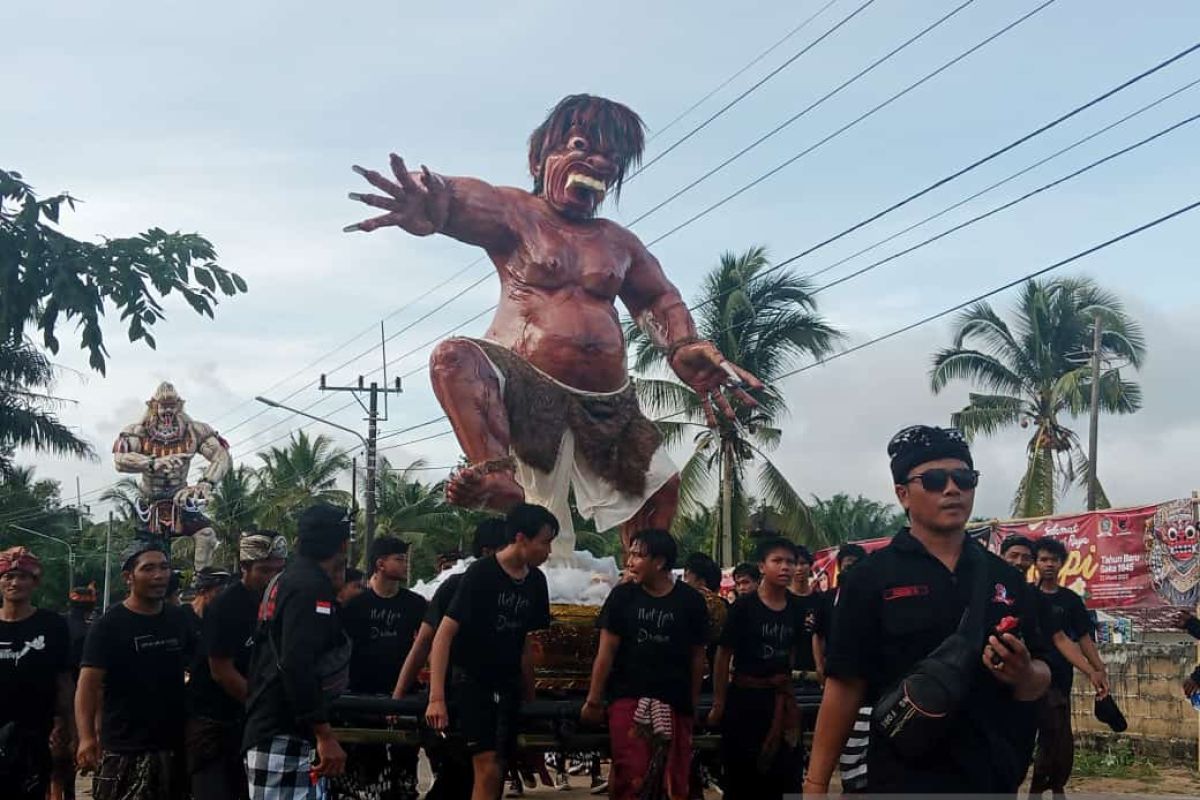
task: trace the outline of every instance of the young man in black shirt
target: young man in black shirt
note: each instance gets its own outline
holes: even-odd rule
[[[1039,698],[1049,685],[1049,669],[1040,658],[1042,648],[1032,590],[1015,570],[966,536],[978,479],[967,444],[958,431],[915,425],[898,433],[887,447],[896,495],[911,524],[840,579],[828,656],[825,688],[804,793],[826,794],[832,772],[860,707],[877,704],[881,694],[892,694],[914,667],[954,634],[981,586],[986,600],[967,620],[981,619],[986,642],[971,668],[957,678],[968,686],[961,705],[904,751],[875,729],[870,735],[866,789],[873,793],[945,793],[1014,794],[1027,766],[1028,730],[1021,725],[1021,703]],[[994,635],[1000,622],[1016,622],[1025,640],[1011,632]]]
[[[1101,699],[1109,693],[1107,675],[1094,641],[1094,625],[1081,598],[1074,592],[1059,585],[1059,575],[1067,556],[1065,545],[1055,539],[1044,537],[1033,543],[1033,553],[1038,579],[1037,595],[1043,631],[1061,631],[1071,642],[1077,642],[1089,668],[1084,671]],[[1051,648],[1047,658],[1051,673],[1050,687],[1037,704],[1038,747],[1030,787],[1030,794],[1039,796],[1048,789],[1056,796],[1062,796],[1073,767],[1074,749],[1070,700],[1074,670],[1070,659],[1057,648]]]
[[[800,720],[791,678],[797,652],[805,636],[805,610],[799,598],[789,591],[796,563],[795,546],[784,538],[769,538],[759,542],[757,553],[762,580],[756,592],[740,598],[729,611],[715,660],[713,704],[707,721],[711,727],[720,726],[724,797],[728,800],[751,800],[755,798],[778,798],[800,790],[796,762],[802,758],[799,748]]]
[[[54,612],[34,607],[31,600],[42,573],[41,561],[25,547],[13,547],[0,553],[0,595],[3,599],[0,616],[0,745],[6,757],[0,764],[0,782],[5,797],[14,800],[44,800],[50,783],[52,730],[58,739],[69,738],[73,725],[71,706],[73,683],[70,669],[68,632],[65,620]]]
[[[582,719],[596,725],[605,719],[604,699],[608,699],[607,718],[613,761],[608,783],[611,798],[631,800],[647,790],[649,782],[661,785],[662,793],[673,800],[688,797],[693,722],[705,665],[704,648],[707,636],[708,612],[703,597],[686,583],[673,580],[672,572],[678,551],[672,536],[663,530],[644,530],[631,537],[625,570],[630,579],[613,588],[599,615],[600,639]],[[667,751],[655,759],[658,747]],[[646,796],[658,796],[651,788]],[[661,765],[652,773],[651,764]]]
[[[457,590],[463,574],[458,573],[443,580],[429,602],[413,645],[406,657],[393,691],[394,699],[403,699],[412,689],[420,673],[426,666],[436,631]],[[426,749],[436,778],[427,796],[427,800],[466,800],[471,794],[473,782],[470,758],[462,749],[448,744],[444,746]],[[506,524],[504,518],[490,518],[477,523],[473,536],[472,553],[476,560],[489,557],[507,544]],[[455,666],[457,646],[451,646],[450,668]]]
[[[367,566],[370,576],[367,589],[344,606],[343,622],[353,644],[350,672],[350,689],[353,693],[390,695],[394,691],[401,668],[411,649],[427,606],[425,599],[404,587],[408,572],[408,543],[394,536],[380,536],[371,543]],[[348,747],[347,775],[336,782],[339,795],[372,797],[384,800],[417,798],[418,749],[414,747],[386,744]]]
[[[325,779],[342,774],[347,759],[329,723],[329,702],[347,689],[349,677],[350,642],[344,631],[336,595],[345,575],[346,553],[350,535],[349,511],[320,502],[305,510],[298,521],[297,554],[268,586],[259,607],[258,624],[250,666],[243,747],[251,800],[316,800],[325,793]]]
[[[762,575],[757,567],[749,562],[744,562],[735,567],[732,573],[735,592],[738,597],[750,595],[756,592],[762,579]]]
[[[533,699],[533,668],[526,634],[550,626],[549,594],[546,579],[538,567],[546,561],[559,528],[556,518],[542,506],[520,503],[506,516],[507,545],[493,556],[473,563],[464,574],[455,596],[438,627],[432,647],[427,722],[434,731],[444,731],[448,724],[447,685],[455,702],[457,718],[472,756],[474,783],[472,794],[473,800],[494,800],[501,792],[505,761],[511,756],[516,737],[517,712],[522,699]],[[451,675],[451,648],[457,644]]]
[[[248,787],[241,754],[244,707],[247,697],[247,680],[260,599],[268,584],[283,568],[287,553],[287,544],[283,537],[271,531],[256,531],[242,534],[239,541],[240,580],[229,585],[203,608],[201,641],[192,662],[188,686],[189,716],[187,731],[187,759],[193,800],[226,800],[248,797]]]
[[[186,795],[187,780],[183,762],[184,728],[186,717],[185,670],[194,645],[193,631],[180,608],[164,603],[171,572],[168,557],[157,540],[139,539],[123,553],[122,571],[129,593],[123,602],[113,607],[90,628],[84,650],[75,707],[79,736],[77,763],[82,770],[95,770],[92,796],[98,800],[174,800]],[[102,718],[98,739],[95,723],[99,714]]]

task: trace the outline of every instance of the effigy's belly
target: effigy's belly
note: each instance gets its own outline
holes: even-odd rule
[[[625,340],[612,303],[595,298],[573,295],[566,298],[559,296],[536,296],[524,298],[518,308],[502,308],[487,337],[511,348],[540,370],[563,384],[583,391],[604,392],[621,390],[627,381]]]

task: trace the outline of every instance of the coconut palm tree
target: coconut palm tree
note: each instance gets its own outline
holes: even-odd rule
[[[466,519],[470,515],[445,503],[442,483],[422,483],[420,476],[426,462],[419,458],[403,468],[393,469],[386,460],[381,462],[377,488],[377,534],[398,536],[411,544],[413,548],[410,560],[414,574],[424,577],[432,573],[438,552],[463,548],[470,538],[474,520]]]
[[[1021,518],[1054,514],[1057,497],[1073,483],[1086,481],[1088,463],[1076,433],[1065,424],[1067,418],[1091,411],[1093,333],[1097,319],[1101,326],[1100,354],[1102,364],[1116,359],[1138,370],[1145,358],[1145,342],[1140,324],[1128,316],[1118,297],[1085,278],[1065,278],[1043,282],[1032,280],[1025,284],[1010,325],[985,301],[962,311],[955,322],[953,345],[934,354],[931,382],[934,393],[942,391],[952,380],[968,380],[987,393],[969,393],[968,405],[950,419],[966,436],[989,435],[1016,425],[1033,431],[1027,446],[1027,466],[1012,503],[1013,513]],[[1099,379],[1100,411],[1119,414],[1135,413],[1141,406],[1141,389],[1137,383],[1123,379],[1119,367],[1102,370]],[[1102,490],[1098,492],[1101,507],[1109,506]]]
[[[777,378],[802,358],[829,355],[841,334],[817,313],[810,284],[788,270],[770,271],[766,248],[754,247],[741,254],[725,253],[703,283],[696,308],[698,335],[714,342],[724,355],[759,377],[767,387],[758,394],[758,408],[735,405],[736,419],[719,418],[717,428],[706,428],[698,396],[676,380],[651,377],[638,378],[636,385],[640,400],[650,413],[672,417],[659,423],[668,442],[680,441],[689,431],[693,432],[694,452],[681,469],[681,511],[685,514],[695,511],[710,500],[714,482],[722,515],[715,555],[720,562],[729,562],[739,551],[735,533],[744,529],[749,515],[748,484],[755,484],[755,495],[782,515],[789,533],[805,538],[810,530],[806,508],[801,496],[767,456],[782,440],[777,421],[788,412]],[[634,370],[640,373],[663,367],[666,355],[639,329],[629,325],[627,335],[634,348]]]
[[[45,355],[26,341],[0,341],[0,473],[11,468],[11,453],[14,448],[29,447],[36,451],[87,458],[96,458],[92,446],[74,434],[56,418],[54,410],[68,401],[51,394],[56,371]]]
[[[259,490],[257,494],[259,525],[294,537],[296,516],[306,507],[316,502],[327,502],[349,507],[352,501],[350,494],[337,488],[338,475],[351,467],[350,459],[342,450],[335,448],[331,439],[323,434],[311,439],[302,429],[291,437],[287,445],[282,448],[272,447],[268,452],[257,454],[264,465],[258,470]]]
[[[893,535],[906,521],[905,514],[895,506],[872,500],[863,496],[853,497],[844,493],[838,493],[827,499],[814,496],[809,507],[817,543],[824,547],[834,546],[848,542]]]

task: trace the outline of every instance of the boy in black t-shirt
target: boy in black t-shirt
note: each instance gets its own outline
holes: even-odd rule
[[[795,545],[783,538],[767,538],[759,544],[757,552],[762,580],[757,591],[738,600],[731,609],[720,640],[714,668],[714,697],[708,725],[721,728],[721,752],[724,770],[724,797],[730,800],[749,800],[753,798],[777,798],[800,790],[796,766],[800,721],[790,677],[797,651],[805,635],[804,609],[799,598],[788,591],[796,565]],[[733,679],[730,686],[731,660]]]
[[[1073,768],[1074,744],[1071,722],[1071,693],[1074,669],[1072,664],[1059,648],[1049,648],[1046,655],[1051,675],[1050,687],[1037,704],[1037,754],[1034,762],[1030,788],[1031,794],[1041,795],[1047,788],[1056,796],[1062,795]],[[1059,574],[1066,560],[1066,548],[1060,541],[1043,536],[1033,544],[1033,554],[1039,581],[1036,594],[1042,631],[1060,631],[1070,640],[1077,643],[1090,669],[1087,673],[1099,698],[1108,694],[1108,682],[1103,662],[1100,658],[1094,640],[1094,626],[1082,600],[1077,593],[1059,586]]]
[[[30,600],[43,572],[40,560],[25,547],[14,547],[0,553],[0,594],[4,601],[0,611],[0,735],[5,756],[0,766],[0,784],[5,798],[13,800],[43,800],[49,787],[51,766],[50,738],[53,730],[58,739],[69,738],[72,726],[71,701],[72,684],[69,659],[69,641],[66,621],[54,612],[34,607]]]
[[[350,692],[389,695],[393,692],[401,668],[411,648],[427,606],[425,599],[402,586],[408,575],[408,544],[396,536],[380,536],[371,543],[367,561],[370,576],[366,590],[345,604],[343,621],[353,645],[350,673]],[[414,747],[395,744],[355,745],[348,748],[347,774],[334,782],[334,796],[369,796],[387,800],[394,798],[416,798],[418,749]]]
[[[203,611],[201,640],[192,663],[188,685],[189,715],[187,730],[188,769],[193,800],[224,800],[248,796],[248,787],[241,754],[244,707],[247,696],[247,681],[259,603],[268,584],[283,568],[287,553],[286,540],[270,530],[243,533],[239,541],[240,580],[228,586],[213,599]]]
[[[93,797],[97,800],[173,800],[184,796],[187,782],[182,762],[186,711],[184,675],[188,656],[194,647],[193,632],[180,608],[164,603],[171,572],[167,556],[157,541],[138,540],[125,552],[121,570],[129,591],[127,598],[92,625],[85,643],[75,709],[79,733],[78,764],[82,770],[94,770]],[[97,714],[103,715],[98,739],[96,728]]]
[[[429,602],[415,640],[405,660],[393,691],[393,698],[402,699],[410,692],[427,663],[437,629],[456,593],[464,574],[458,573],[443,580]],[[431,800],[464,800],[471,795],[473,782],[470,758],[461,748],[447,744],[425,749],[436,777],[427,797]],[[506,524],[504,518],[489,518],[478,523],[474,531],[472,554],[476,560],[489,557],[507,544]],[[452,645],[450,655],[450,668],[456,663],[456,646]]]
[[[431,657],[431,684],[426,720],[435,731],[444,731],[449,721],[446,702],[448,682],[456,705],[456,715],[472,756],[474,779],[472,797],[476,800],[493,800],[500,795],[505,762],[515,745],[517,714],[521,700],[533,698],[533,671],[526,633],[550,627],[549,593],[545,576],[537,568],[547,559],[560,526],[554,516],[543,507],[521,503],[506,516],[508,544],[493,556],[476,562],[468,568],[434,638]],[[457,645],[453,674],[449,675],[451,647]]]
[[[670,798],[687,797],[694,716],[704,670],[708,612],[703,598],[696,590],[671,576],[678,552],[673,537],[664,530],[644,530],[633,535],[627,556],[627,581],[613,588],[598,618],[600,641],[593,667],[589,692],[581,714],[584,721],[599,725],[605,718],[603,698],[609,699],[607,717],[613,762],[609,782],[610,796],[622,800],[636,797],[650,781],[660,785]]]

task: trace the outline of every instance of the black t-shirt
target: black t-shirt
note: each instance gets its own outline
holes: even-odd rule
[[[350,691],[361,693],[392,694],[401,668],[409,652],[426,611],[427,601],[412,591],[401,589],[394,597],[384,598],[369,587],[345,605],[342,618],[343,624],[353,643],[353,651],[350,669]]]
[[[78,672],[79,667],[87,634],[96,613],[93,609],[71,607],[65,616],[70,644],[70,665],[73,671]]]
[[[872,705],[956,629],[971,597],[977,568],[986,570],[987,603],[985,623],[990,631],[1005,615],[1018,617],[1026,644],[1034,658],[1045,658],[1033,590],[1018,571],[970,540],[952,573],[906,529],[902,529],[887,546],[874,552],[841,577],[834,608],[832,633],[825,671],[831,678],[859,678],[868,682],[867,705]],[[983,665],[981,644],[972,684],[958,718],[953,721],[943,740],[925,758],[904,760],[879,737],[872,737],[868,752],[868,791],[875,793],[945,792],[1014,794],[1028,765],[1032,731],[1024,724],[1026,705],[1015,700],[1010,687],[999,682]]]
[[[463,573],[458,573],[448,577],[441,583],[428,603],[422,622],[429,625],[436,631],[450,604],[457,592],[458,587],[462,579]],[[452,667],[459,662],[461,649],[460,641],[458,637],[452,642],[449,662]]]
[[[796,645],[796,658],[794,666],[797,670],[812,672],[816,669],[812,640],[813,634],[818,632],[822,610],[826,603],[823,592],[814,591],[808,595],[802,596],[793,595],[798,604],[803,626],[800,638]]]
[[[82,666],[105,670],[100,739],[103,750],[117,752],[140,752],[171,749],[182,745],[186,707],[184,674],[188,655],[193,650],[192,629],[179,607],[167,605],[156,615],[142,615],[118,603],[92,625],[84,648]]]
[[[708,612],[704,599],[698,591],[681,582],[676,582],[670,592],[661,597],[654,597],[636,583],[621,583],[608,596],[597,620],[598,627],[618,635],[620,642],[606,689],[610,698],[655,698],[668,703],[681,714],[692,714],[692,648],[705,645],[707,640]]]
[[[243,706],[214,681],[209,666],[209,657],[230,658],[238,672],[244,677],[248,676],[250,659],[253,648],[259,597],[238,580],[226,588],[206,607],[202,623],[201,639],[192,662],[188,687],[189,708],[193,715],[219,721],[235,721],[243,714]]]
[[[804,638],[804,610],[799,597],[787,592],[784,609],[776,611],[766,606],[757,591],[738,599],[729,611],[719,643],[723,647],[733,651],[733,673],[753,677],[768,677],[791,671],[795,653]]]
[[[1085,635],[1094,636],[1094,625],[1082,599],[1074,591],[1060,587],[1055,593],[1047,593],[1038,589],[1034,591],[1039,612],[1039,621],[1044,635],[1050,637],[1060,629],[1073,641],[1077,642]],[[1045,659],[1051,670],[1051,687],[1070,693],[1073,684],[1074,667],[1054,646],[1048,646]]]
[[[49,734],[57,708],[56,704],[57,682],[61,674],[69,669],[69,641],[66,621],[56,613],[38,608],[31,616],[18,622],[0,621],[0,699],[0,727],[13,720],[22,732],[31,732],[40,739]]]
[[[550,618],[548,587],[544,573],[532,567],[524,579],[517,581],[507,574],[493,555],[473,563],[463,574],[456,593],[445,614],[460,625],[455,639],[461,642],[455,667],[477,683],[490,688],[517,689],[521,682],[521,661],[527,632],[549,628]]]

